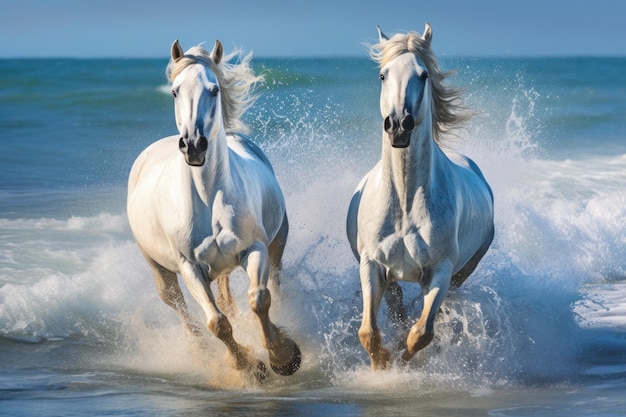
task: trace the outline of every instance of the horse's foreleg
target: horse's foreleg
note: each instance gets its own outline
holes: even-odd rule
[[[218,308],[212,292],[210,286],[209,278],[205,271],[199,266],[185,261],[181,267],[181,274],[191,294],[201,307],[207,318],[207,325],[210,331],[224,343],[228,349],[234,361],[233,366],[237,369],[244,369],[251,367],[247,350],[236,342],[232,334],[232,327],[227,317]]]
[[[386,368],[390,359],[390,353],[382,345],[380,331],[377,325],[377,311],[384,293],[383,274],[380,266],[361,257],[360,273],[363,299],[363,312],[362,323],[358,333],[361,343],[370,356],[372,369],[374,370]]]
[[[431,342],[434,337],[434,321],[441,305],[446,296],[450,285],[451,273],[451,264],[447,262],[432,270],[424,270],[424,279],[431,279],[427,289],[424,294],[424,306],[419,320],[412,327],[407,338],[407,346],[402,356],[402,360],[408,361],[420,350],[426,347]]]
[[[271,321],[269,317],[269,311],[271,304],[271,294],[267,287],[269,272],[269,257],[266,247],[262,243],[258,242],[251,246],[242,258],[242,263],[250,279],[250,285],[248,295],[248,299],[251,310],[258,316],[261,325],[263,346],[268,349],[271,368],[279,375],[291,375],[299,369],[301,362],[301,353],[297,344],[281,332]]]

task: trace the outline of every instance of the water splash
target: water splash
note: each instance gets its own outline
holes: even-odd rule
[[[589,339],[579,325],[581,316],[610,310],[618,297],[607,297],[603,306],[586,301],[580,287],[597,280],[622,281],[625,274],[624,227],[618,220],[624,217],[626,159],[618,157],[579,161],[549,161],[539,158],[538,138],[542,133],[536,121],[536,109],[542,95],[518,81],[506,105],[487,109],[467,131],[467,140],[457,146],[480,165],[496,194],[496,240],[468,283],[446,300],[436,324],[437,339],[406,369],[395,368],[372,379],[368,357],[357,339],[361,308],[358,268],[344,236],[345,215],[352,191],[362,176],[377,160],[380,149],[380,127],[375,107],[371,119],[353,120],[346,107],[327,98],[320,100],[312,90],[285,96],[268,94],[266,98],[279,104],[251,113],[253,130],[270,156],[286,194],[291,230],[284,262],[280,296],[276,297],[270,314],[303,346],[304,366],[291,380],[272,379],[271,386],[333,385],[347,389],[385,390],[394,388],[432,390],[448,385],[459,389],[567,377],[576,373],[578,351]],[[224,347],[209,335],[200,349],[184,336],[174,313],[159,301],[148,269],[128,231],[124,215],[106,214],[92,217],[72,217],[65,220],[0,220],[1,245],[0,334],[4,337],[38,342],[76,338],[102,346],[106,354],[96,360],[135,371],[172,377],[200,384],[250,387],[229,373],[223,361]],[[247,278],[237,274],[231,286],[239,302],[239,313],[233,317],[237,336],[262,359],[266,354],[258,342],[258,324],[246,305]],[[416,320],[421,309],[421,295],[418,286],[404,285],[409,315]],[[386,346],[395,350],[399,333],[392,326],[382,304],[381,321]],[[194,302],[189,303],[195,316],[203,317]],[[488,99],[473,97],[475,101],[491,104]]]

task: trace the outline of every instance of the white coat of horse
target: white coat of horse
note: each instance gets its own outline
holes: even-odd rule
[[[442,83],[448,74],[441,72],[431,48],[432,30],[427,23],[423,35],[413,32],[387,37],[379,30],[379,43],[372,46],[370,54],[379,65],[381,83],[380,108],[383,120],[382,158],[359,184],[351,201],[347,218],[347,235],[353,251],[359,263],[363,302],[363,318],[358,334],[363,347],[369,352],[372,369],[385,369],[389,364],[392,355],[383,346],[377,322],[377,311],[384,292],[389,306],[396,318],[406,321],[402,307],[402,293],[397,281],[411,281],[422,285],[424,304],[420,319],[409,330],[401,360],[406,362],[433,340],[435,317],[451,285],[458,286],[471,274],[491,244],[494,234],[492,191],[476,164],[465,156],[442,151],[438,144],[444,132],[469,119],[469,114],[461,107],[459,91]]]
[[[224,57],[222,44],[217,40],[211,53],[198,46],[184,53],[176,40],[172,46],[168,73],[174,98],[176,124],[180,134],[161,139],[147,147],[136,159],[129,175],[127,210],[130,226],[137,243],[152,270],[158,292],[162,300],[176,311],[189,333],[198,334],[199,329],[188,312],[178,281],[178,273],[205,314],[209,330],[225,343],[235,368],[251,371],[261,380],[267,375],[263,362],[253,360],[248,350],[235,341],[232,325],[218,306],[218,301],[232,301],[228,287],[228,276],[235,268],[242,267],[249,277],[248,304],[260,321],[263,346],[268,349],[271,368],[280,375],[291,375],[300,367],[301,353],[296,343],[269,320],[271,295],[267,285],[270,278],[277,279],[288,231],[288,224],[284,198],[269,161],[260,149],[241,133],[247,130],[239,118],[253,101],[252,88],[262,78],[255,75],[250,66],[250,54],[236,63],[229,62],[236,56],[242,58],[237,51]],[[217,301],[209,285],[218,278],[219,297]]]

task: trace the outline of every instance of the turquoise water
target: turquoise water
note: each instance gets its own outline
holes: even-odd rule
[[[301,345],[304,356],[303,368],[291,378],[273,377],[265,386],[256,386],[223,364],[224,347],[207,333],[201,343],[187,340],[174,313],[158,299],[149,271],[130,234],[125,214],[126,177],[135,156],[152,141],[175,133],[172,102],[164,73],[167,60],[0,60],[0,415],[432,415],[494,416],[623,415],[626,411],[626,206],[626,58],[558,58],[516,59],[443,57],[442,67],[458,71],[452,82],[465,88],[467,103],[478,115],[450,146],[469,154],[480,166],[495,192],[497,233],[493,246],[466,285],[448,298],[438,320],[436,341],[408,369],[372,374],[357,335],[361,305],[357,267],[344,234],[344,218],[353,188],[379,157],[382,121],[378,109],[379,79],[374,63],[366,59],[254,59],[256,69],[266,75],[261,97],[246,115],[252,137],[269,155],[286,196],[291,225],[282,284],[283,295],[272,308],[273,314]],[[247,278],[237,273],[232,283],[240,311],[232,318],[237,336],[262,358],[258,328],[246,305]],[[407,309],[416,318],[421,306],[419,289],[406,285]],[[385,343],[391,346],[395,335],[381,308]]]

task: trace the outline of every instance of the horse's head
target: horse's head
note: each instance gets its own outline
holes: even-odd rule
[[[404,148],[410,145],[411,136],[413,129],[428,120],[426,116],[430,113],[430,93],[427,67],[417,54],[405,49],[396,48],[395,54],[382,62],[379,76],[382,84],[380,99],[380,108],[383,119],[383,126],[393,147],[398,148]],[[431,27],[427,24],[424,34],[419,41],[429,47],[432,36]],[[387,43],[390,39],[379,30],[380,45]],[[414,31],[408,36],[419,36]]]
[[[172,65],[180,64],[180,69],[172,71],[172,94],[175,100],[175,115],[177,127],[180,133],[179,148],[184,155],[188,165],[195,166],[202,166],[205,161],[209,141],[216,135],[222,125],[220,99],[220,88],[217,77],[211,68],[212,64],[217,65],[222,58],[223,52],[222,44],[217,40],[209,57],[185,55],[177,40],[173,44],[171,50]]]
[[[472,112],[464,107],[461,98],[462,90],[448,85],[444,82],[451,72],[442,72],[431,47],[432,30],[427,22],[422,36],[418,32],[399,33],[387,38],[378,27],[379,43],[370,47],[370,56],[379,64],[382,83],[380,102],[381,113],[384,120],[383,127],[393,147],[406,147],[410,145],[411,132],[418,128],[431,134],[436,143],[442,143],[442,135],[452,129],[461,125],[472,117]]]

